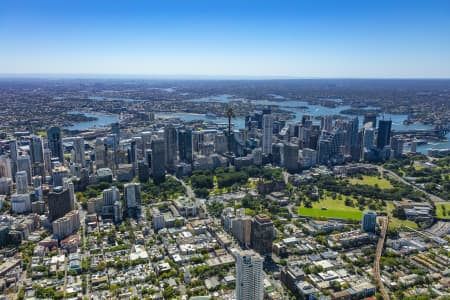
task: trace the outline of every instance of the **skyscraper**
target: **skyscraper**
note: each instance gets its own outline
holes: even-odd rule
[[[112,134],[116,135],[117,144],[119,144],[120,140],[120,125],[117,121],[116,123],[111,124],[111,128]]]
[[[102,196],[103,200],[103,204],[108,206],[110,205],[114,205],[115,202],[120,200],[120,195],[119,191],[117,187],[114,186],[110,188],[103,190]]]
[[[363,148],[372,148],[374,145],[374,129],[371,127],[367,127],[369,128],[364,128],[363,139]]]
[[[366,211],[363,213],[362,224],[362,230],[366,232],[370,232],[374,233],[376,228],[376,213],[372,211]]]
[[[386,146],[390,144],[391,131],[392,121],[390,120],[379,120],[378,132],[377,139],[377,147],[378,149],[382,149]]]
[[[179,130],[178,135],[178,140],[179,156],[180,160],[188,163],[192,163],[193,156],[192,149],[193,151],[192,138],[192,130],[190,129],[187,129],[183,130]]]
[[[72,159],[74,163],[81,164],[84,168],[86,164],[85,155],[85,150],[84,139],[81,137],[75,137],[73,140],[73,155]]]
[[[259,254],[254,252],[255,251],[248,250],[244,251],[241,251],[236,254],[236,300],[263,300],[264,295],[263,274],[263,258]]]
[[[64,162],[64,155],[63,151],[62,142],[61,129],[58,127],[52,127],[47,130],[48,145],[53,157],[58,157],[61,163]]]
[[[53,191],[48,194],[48,201],[49,217],[51,221],[55,220],[62,217],[67,213],[74,209],[74,204],[71,200],[70,191],[67,189],[63,189],[62,185],[53,189]]]
[[[263,130],[262,134],[262,150],[263,154],[271,154],[272,152],[272,143],[273,123],[273,119],[271,114],[265,114],[263,115],[262,130]]]
[[[17,141],[15,140],[10,140],[8,144],[9,146],[10,152],[10,156],[14,163],[15,162],[17,161],[18,152],[17,151]]]
[[[151,149],[152,148],[151,164],[152,174],[153,179],[155,183],[160,183],[165,181],[165,145],[164,140],[158,139],[156,139],[152,141]]]
[[[393,150],[393,154],[395,158],[398,158],[402,156],[403,152],[404,141],[401,137],[397,136],[393,136],[391,139],[391,149]]]
[[[24,194],[28,192],[28,177],[26,172],[24,171],[20,171],[16,173],[16,193],[19,194]]]
[[[124,197],[129,218],[130,217],[137,217],[140,215],[141,205],[141,201],[140,184],[138,183],[130,183],[124,185]]]
[[[30,138],[30,154],[32,171],[32,175],[45,176],[45,175],[44,152],[42,139],[40,136],[32,135]]]
[[[165,127],[164,132],[165,152],[165,156],[166,168],[170,170],[174,170],[177,152],[177,135],[176,128],[171,125]]]
[[[273,223],[270,218],[270,217],[264,214],[260,214],[255,216],[255,218],[252,224],[251,241],[251,245],[254,250],[260,254],[264,256],[271,256],[272,252],[272,242],[274,238],[274,230]]]
[[[39,163],[44,163],[43,146],[42,140],[40,136],[32,135],[30,139],[30,152],[31,162],[32,164]]]
[[[286,143],[284,146],[284,165],[287,171],[290,172],[298,172],[298,168],[299,148],[297,144],[290,143]]]
[[[25,171],[27,174],[28,178],[28,182],[31,182],[32,178],[31,164],[30,157],[29,155],[19,155],[17,159],[17,172],[21,171]]]

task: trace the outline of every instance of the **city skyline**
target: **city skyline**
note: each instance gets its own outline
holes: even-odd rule
[[[306,2],[287,1],[282,4],[272,1],[261,3],[228,1],[224,3],[165,1],[146,3],[120,3],[79,1],[61,4],[56,1],[14,3],[6,0],[0,13],[0,37],[4,41],[0,54],[4,58],[0,63],[0,74],[14,76],[32,75],[103,77],[209,78],[450,78],[450,41],[448,31],[450,23],[447,17],[450,4],[444,1],[400,1],[393,3],[387,1],[363,2],[349,1],[337,4],[332,1]]]

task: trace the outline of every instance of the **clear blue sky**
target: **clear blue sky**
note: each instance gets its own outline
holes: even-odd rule
[[[147,0],[60,0],[56,1],[38,0],[0,0],[0,73],[117,74],[158,75],[286,76],[305,77],[416,77],[424,78],[450,77],[450,0],[401,1],[397,0],[359,0],[355,1],[337,0],[324,1],[320,0],[261,0],[257,1],[245,0],[204,0],[157,1]]]

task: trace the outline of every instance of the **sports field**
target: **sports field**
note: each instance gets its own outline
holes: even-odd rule
[[[356,207],[350,207],[345,205],[345,201],[337,199],[335,200],[328,196],[326,196],[318,202],[312,202],[312,208],[300,207],[298,211],[299,215],[313,217],[334,218],[360,220],[362,216],[362,212]]]

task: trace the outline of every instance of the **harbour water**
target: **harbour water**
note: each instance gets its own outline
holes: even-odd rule
[[[295,114],[295,118],[288,122],[295,122],[300,121],[303,115],[307,114],[314,117],[326,115],[342,115],[341,111],[352,108],[347,105],[338,105],[334,107],[327,107],[319,105],[315,105],[302,101],[294,101],[252,100],[253,103],[263,105],[275,105],[283,109],[290,111]],[[106,126],[117,121],[118,117],[113,115],[89,112],[84,115],[97,117],[96,121],[86,122],[82,122],[66,128],[70,130],[84,130],[89,128]],[[377,119],[382,118],[392,120],[392,130],[407,130],[432,129],[433,125],[419,124],[415,124],[406,125],[402,123],[407,119],[407,115],[401,114],[384,114]],[[192,121],[199,120],[220,123],[226,123],[229,121],[225,118],[211,118],[205,114],[183,113],[158,113],[157,116],[164,117],[178,118],[184,121]],[[245,100],[226,94],[187,100],[187,102],[214,102],[227,103],[233,101]],[[425,153],[431,148],[436,148],[441,149],[446,148],[450,148],[450,134],[447,134],[448,141],[426,144],[417,146],[417,152]],[[235,129],[245,128],[244,119],[240,118],[233,118],[232,122]],[[350,118],[358,117],[361,128],[364,115],[343,115]],[[91,97],[90,99],[97,101],[105,100],[105,98],[99,97]],[[132,101],[137,101],[134,99],[130,99],[114,98],[115,100]],[[271,96],[276,99],[283,99],[278,95]],[[330,99],[339,103],[341,99]],[[409,150],[409,147],[405,146],[405,151]]]
[[[88,117],[93,117],[97,118],[96,120],[77,123],[71,126],[64,127],[64,129],[69,130],[86,130],[92,128],[104,127],[109,125],[118,121],[118,117],[117,115],[109,114],[98,113],[86,112],[78,111],[74,111],[70,113],[77,114],[82,114]]]

